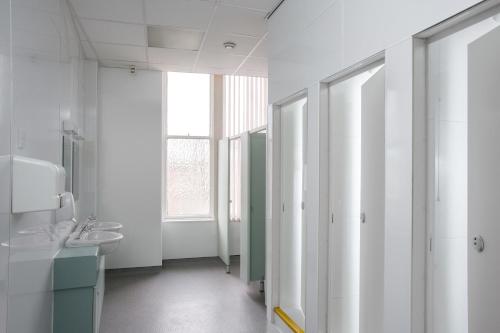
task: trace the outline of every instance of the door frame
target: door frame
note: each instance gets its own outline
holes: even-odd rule
[[[414,63],[414,70],[420,77],[425,87],[423,91],[416,95],[415,102],[420,104],[425,109],[426,121],[424,125],[427,139],[427,144],[425,152],[425,160],[436,155],[435,149],[439,149],[436,137],[439,129],[435,128],[433,134],[429,133],[429,125],[427,119],[429,110],[428,91],[427,83],[428,77],[428,54],[427,52],[429,43],[439,40],[467,28],[492,16],[500,13],[500,4],[494,0],[487,0],[468,9],[438,24],[415,35],[414,54],[414,58],[420,59]],[[423,230],[425,238],[424,256],[423,261],[425,278],[424,285],[419,287],[425,291],[419,299],[424,304],[425,308],[423,315],[424,320],[424,326],[418,331],[432,333],[433,309],[432,301],[434,296],[433,289],[433,254],[432,250],[433,244],[433,231],[436,225],[434,197],[437,196],[436,161],[428,160],[425,170],[425,180],[426,184],[425,193],[426,203],[425,230]],[[436,120],[434,120],[434,127],[436,127]]]
[[[326,291],[323,302],[326,306],[326,317],[325,319],[326,333],[331,329],[329,316],[330,310],[330,304],[329,297],[331,293],[330,275],[331,269],[331,255],[330,257],[332,243],[330,237],[330,229],[332,221],[331,196],[330,189],[331,175],[330,161],[331,157],[330,144],[332,129],[330,126],[329,93],[329,88],[334,85],[340,83],[368,70],[369,70],[385,63],[385,51],[382,51],[339,72],[321,81],[321,86],[323,102],[321,104],[321,112],[325,115],[326,129],[327,132],[324,139],[326,142],[325,147],[326,151],[326,155],[324,163],[326,168],[325,173],[326,180],[324,181],[328,195],[325,202],[328,223],[323,230],[326,238],[326,248],[324,253],[326,268],[322,283],[325,287]]]
[[[266,295],[267,317],[271,323],[276,323],[277,319],[274,313],[274,309],[280,306],[280,241],[282,209],[281,154],[281,121],[282,107],[299,100],[305,98],[309,101],[307,88],[292,95],[273,104],[269,105],[268,112],[268,119],[266,145],[266,254]],[[304,144],[307,145],[307,138],[304,138]]]

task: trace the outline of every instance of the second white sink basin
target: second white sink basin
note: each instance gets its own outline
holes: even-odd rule
[[[98,246],[99,246],[101,255],[106,255],[114,251],[118,247],[120,242],[123,238],[123,235],[119,233],[110,231],[101,231],[96,230],[88,232],[83,232],[79,238],[70,238],[65,244],[69,247]]]
[[[123,226],[121,223],[115,222],[108,222],[100,221],[92,224],[92,228],[90,229],[97,231],[101,230],[102,231],[110,231],[119,232]]]

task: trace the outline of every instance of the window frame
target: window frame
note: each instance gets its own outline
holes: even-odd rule
[[[162,222],[178,222],[201,221],[215,221],[215,169],[214,122],[214,75],[208,74],[210,78],[209,91],[210,100],[209,113],[209,136],[181,135],[168,135],[168,72],[163,72],[163,103],[162,112],[163,116],[162,125],[162,131],[163,135],[162,142],[162,174],[163,178],[162,185]],[[168,197],[167,193],[168,185],[167,169],[168,143],[169,139],[209,140],[210,164],[209,174],[210,178],[210,188],[209,211],[208,215],[202,215],[170,216],[168,214]]]

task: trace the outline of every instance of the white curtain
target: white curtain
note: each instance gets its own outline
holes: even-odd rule
[[[223,81],[223,90],[224,110],[223,114],[224,134],[225,137],[231,137],[236,136],[244,132],[266,125],[267,120],[268,88],[268,82],[267,78],[240,76],[224,76]],[[230,221],[239,221],[241,216],[241,161],[240,142],[239,138],[232,138],[230,146]]]

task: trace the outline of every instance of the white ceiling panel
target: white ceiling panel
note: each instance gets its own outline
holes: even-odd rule
[[[100,60],[100,65],[105,67],[122,68],[130,68],[130,66],[135,66],[137,70],[138,69],[149,69],[148,63],[146,62],[140,62],[122,61],[106,60],[102,60],[101,62]]]
[[[177,66],[170,64],[149,64],[149,68],[150,70],[154,70],[166,72],[192,72],[192,67],[190,66],[184,67],[186,66]]]
[[[259,10],[263,11],[267,13],[272,10],[279,1],[280,0],[222,0],[221,3],[224,4],[236,6],[246,8]]]
[[[215,1],[211,0],[145,0],[146,18],[146,23],[150,25],[161,25],[180,28],[185,28],[201,30],[206,30],[209,24],[213,9],[215,5]]]
[[[97,53],[99,60],[107,60],[128,61],[147,62],[146,55],[146,48],[137,46],[130,46],[117,44],[99,43],[93,43],[95,49]]]
[[[267,57],[267,38],[264,38],[257,47],[251,55],[253,57],[258,57],[263,58]]]
[[[97,59],[97,56],[90,42],[86,41],[81,41],[82,47],[84,54],[87,59],[91,59],[93,60]]]
[[[226,74],[234,74],[237,69],[240,75],[259,76],[267,76],[267,55],[265,38],[267,30],[265,16],[279,0],[69,0],[74,8],[75,17],[80,28],[78,32],[85,55],[88,59],[97,59],[102,66],[128,68],[132,63],[138,68],[147,68],[164,71],[181,71]],[[223,43],[229,41],[236,43],[235,49],[225,49]]]
[[[182,50],[158,48],[149,47],[148,50],[149,62],[153,64],[169,64],[167,65],[186,67],[192,68],[195,62],[198,51]]]
[[[147,43],[146,38],[145,25],[120,23],[104,21],[84,19],[81,19],[81,23],[88,39],[94,42],[100,42],[131,45],[142,46],[146,46]]]
[[[205,51],[215,53],[221,53],[238,55],[242,55],[246,56],[255,46],[259,40],[258,38],[246,36],[221,33],[213,32],[208,34],[203,49]],[[236,47],[233,49],[225,49],[223,43],[229,41],[236,43]]]
[[[234,69],[232,68],[226,68],[208,67],[197,67],[196,72],[199,73],[211,74],[226,75],[230,75],[234,74]]]
[[[268,62],[266,58],[250,57],[249,57],[241,67],[238,71],[238,73],[236,74],[242,75],[246,75],[267,76],[268,70]]]
[[[206,67],[234,70],[240,65],[245,58],[245,56],[233,55],[221,53],[201,52],[197,65],[196,69]]]
[[[135,23],[143,23],[143,7],[142,0],[70,0],[78,17],[117,21]]]
[[[266,33],[265,16],[264,12],[239,8],[230,6],[219,5],[216,11],[213,22],[210,28],[209,32],[221,32],[251,36],[260,38]]]

